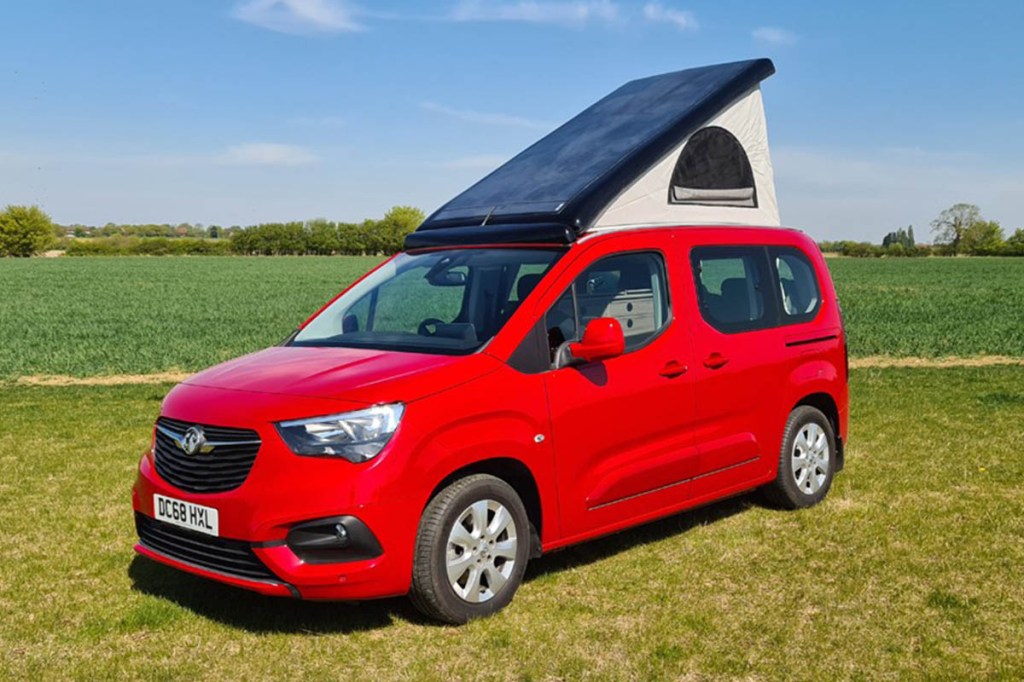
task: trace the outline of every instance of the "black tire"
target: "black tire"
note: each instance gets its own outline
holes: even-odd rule
[[[450,624],[462,624],[472,619],[488,616],[500,610],[510,603],[522,580],[530,553],[532,535],[526,510],[515,490],[501,479],[489,475],[475,474],[459,480],[446,487],[433,498],[427,506],[420,521],[417,537],[410,597],[415,606],[427,617]],[[515,556],[507,580],[485,601],[474,603],[457,594],[448,577],[448,540],[456,523],[475,501],[492,500],[503,506],[511,515],[515,533]],[[487,577],[481,577],[480,581],[482,590]],[[505,559],[495,559],[504,565]]]
[[[763,489],[764,497],[770,505],[785,509],[798,509],[812,506],[822,500],[830,490],[837,463],[837,454],[835,433],[831,423],[823,413],[814,407],[803,405],[796,408],[790,414],[785,427],[784,437],[779,455],[777,478]],[[797,478],[794,474],[794,448],[798,439],[806,429],[813,429],[814,425],[822,431],[827,443],[827,455],[815,455],[825,460],[827,471],[823,472],[815,468],[816,480],[812,482],[805,479],[805,486],[798,485]],[[823,474],[824,478],[819,484],[817,477]],[[811,485],[818,485],[813,491]]]

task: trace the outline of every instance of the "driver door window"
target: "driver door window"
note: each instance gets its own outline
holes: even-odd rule
[[[626,352],[637,349],[659,333],[668,323],[670,316],[667,281],[663,256],[652,251],[616,255],[599,260],[582,273],[547,312],[546,323],[549,344],[552,355],[563,342],[578,340],[589,322],[600,317],[613,317],[621,323],[626,342]]]

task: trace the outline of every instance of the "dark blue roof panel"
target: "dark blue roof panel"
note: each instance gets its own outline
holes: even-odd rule
[[[444,205],[421,225],[413,242],[426,246],[431,237],[423,232],[441,228],[478,227],[485,225],[524,225],[540,223],[565,225],[569,237],[586,228],[615,197],[637,177],[708,120],[774,72],[774,66],[768,58],[691,69],[630,81],[546,136]],[[487,231],[476,228],[465,233],[474,241],[485,235]]]

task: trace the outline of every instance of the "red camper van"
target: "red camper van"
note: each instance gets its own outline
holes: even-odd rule
[[[845,336],[829,271],[815,244],[800,232],[779,227],[759,84],[775,70],[767,59],[693,69],[627,83],[446,204],[406,239],[406,249],[354,283],[280,345],[203,371],[174,388],[165,399],[132,493],[140,554],[173,567],[261,593],[309,599],[350,600],[408,594],[427,615],[453,624],[493,613],[511,602],[529,560],[546,552],[759,487],[776,506],[799,509],[821,501],[842,465],[848,410]]]

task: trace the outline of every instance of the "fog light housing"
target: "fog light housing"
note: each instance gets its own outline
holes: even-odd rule
[[[335,525],[335,532],[338,544],[343,547],[348,545],[349,539],[348,532],[343,523],[339,523]]]
[[[374,558],[381,555],[383,551],[375,536],[361,520],[352,516],[337,516],[308,521],[293,526],[289,531],[286,538],[286,544],[302,561],[312,564],[351,562]]]

